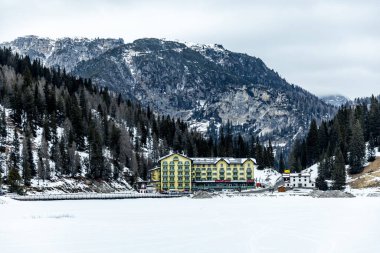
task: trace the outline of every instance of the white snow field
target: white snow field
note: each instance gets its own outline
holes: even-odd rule
[[[188,198],[168,199],[89,200],[36,202],[20,202],[1,197],[0,208],[0,253],[19,252],[38,253],[73,252],[83,253],[90,252],[129,252],[133,253],[148,252],[182,253],[245,252],[319,252],[324,253],[335,252],[380,252],[380,199],[362,197],[342,199],[314,199],[310,197],[280,197],[265,197],[223,197],[211,199],[192,199]]]

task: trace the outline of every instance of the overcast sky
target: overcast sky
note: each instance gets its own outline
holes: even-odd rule
[[[291,0],[265,1],[213,0],[141,1],[60,0],[38,1],[0,0],[0,41],[10,41],[17,37],[30,34],[54,38],[67,36],[88,37],[105,37],[122,38],[127,42],[146,37],[153,37],[192,42],[212,44],[217,43],[232,51],[243,52],[260,58],[289,82],[296,84],[318,95],[339,93],[351,98],[380,93],[380,1],[338,0],[323,1]]]

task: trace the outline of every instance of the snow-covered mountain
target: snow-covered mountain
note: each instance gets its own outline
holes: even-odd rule
[[[28,55],[32,58],[39,58],[48,66],[59,66],[76,75],[92,79],[94,83],[120,93],[125,97],[140,102],[145,106],[149,106],[159,113],[181,118],[187,121],[198,130],[211,133],[215,126],[229,122],[233,125],[235,130],[245,134],[254,134],[270,138],[276,143],[289,143],[296,135],[303,134],[313,118],[321,119],[332,116],[336,109],[315,96],[297,86],[288,83],[274,71],[267,67],[261,59],[244,54],[231,52],[220,45],[204,45],[185,43],[156,39],[141,39],[125,44],[119,39],[73,39],[67,38],[55,40],[45,39],[33,36],[19,38],[11,42],[1,44],[0,46],[10,47],[16,52]]]
[[[52,67],[58,67],[65,68],[67,72],[72,71],[80,61],[86,61],[97,57],[108,50],[124,44],[123,39],[93,39],[93,40],[85,38],[65,38],[54,40],[55,39],[36,37],[38,36],[29,35],[31,36],[20,37],[11,42],[4,43],[0,44],[1,47],[11,48],[13,52],[23,55],[28,55],[32,60],[39,59],[47,66]]]
[[[350,101],[351,100],[346,97],[341,95],[325,95],[327,96],[322,96],[320,97],[325,103],[338,107],[350,102]]]

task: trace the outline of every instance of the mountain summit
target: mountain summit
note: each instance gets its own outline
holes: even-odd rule
[[[266,66],[261,59],[245,54],[232,52],[219,45],[206,45],[183,43],[152,38],[140,39],[130,43],[125,43],[120,39],[76,39],[66,38],[54,40],[32,36],[18,38],[11,42],[0,44],[0,46],[11,47],[14,52],[29,55],[32,59],[40,58],[46,66],[53,67],[59,66],[76,75],[92,79],[94,83],[106,87],[132,100],[140,101],[142,105],[152,107],[156,112],[182,118],[199,131],[210,133],[217,125],[230,123],[236,131],[246,134],[253,134],[282,143],[287,143],[299,134],[302,134],[313,118],[319,119],[331,117],[337,110],[300,87],[290,84],[277,73]]]
[[[325,103],[338,107],[346,104],[347,103],[352,102],[347,97],[340,95],[325,95],[327,96],[322,96],[321,98]]]

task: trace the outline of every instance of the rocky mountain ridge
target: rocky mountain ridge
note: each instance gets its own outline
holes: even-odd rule
[[[22,55],[28,55],[32,60],[37,59],[41,60],[43,64],[49,67],[58,67],[63,68],[68,72],[72,71],[80,61],[86,61],[92,59],[113,48],[124,44],[123,39],[104,39],[96,38],[98,39],[78,38],[68,38],[54,39],[38,37],[31,34],[30,36],[20,37],[11,42],[7,42],[0,44],[1,47],[11,48],[13,52]]]
[[[151,107],[155,112],[181,118],[188,122],[199,131],[212,135],[218,133],[218,126],[228,123],[232,124],[234,130],[247,135],[257,135],[265,139],[270,139],[278,144],[285,145],[306,131],[311,119],[315,118],[319,120],[328,118],[335,114],[336,109],[310,93],[297,86],[290,84],[277,73],[266,66],[261,59],[244,54],[232,52],[219,45],[202,45],[155,39],[141,39],[125,44],[122,40],[104,39],[66,39],[51,40],[30,36],[0,45],[10,47],[16,52],[40,59],[49,67],[59,66],[76,75],[92,79],[94,83],[106,87],[130,99],[140,101],[142,105]]]

